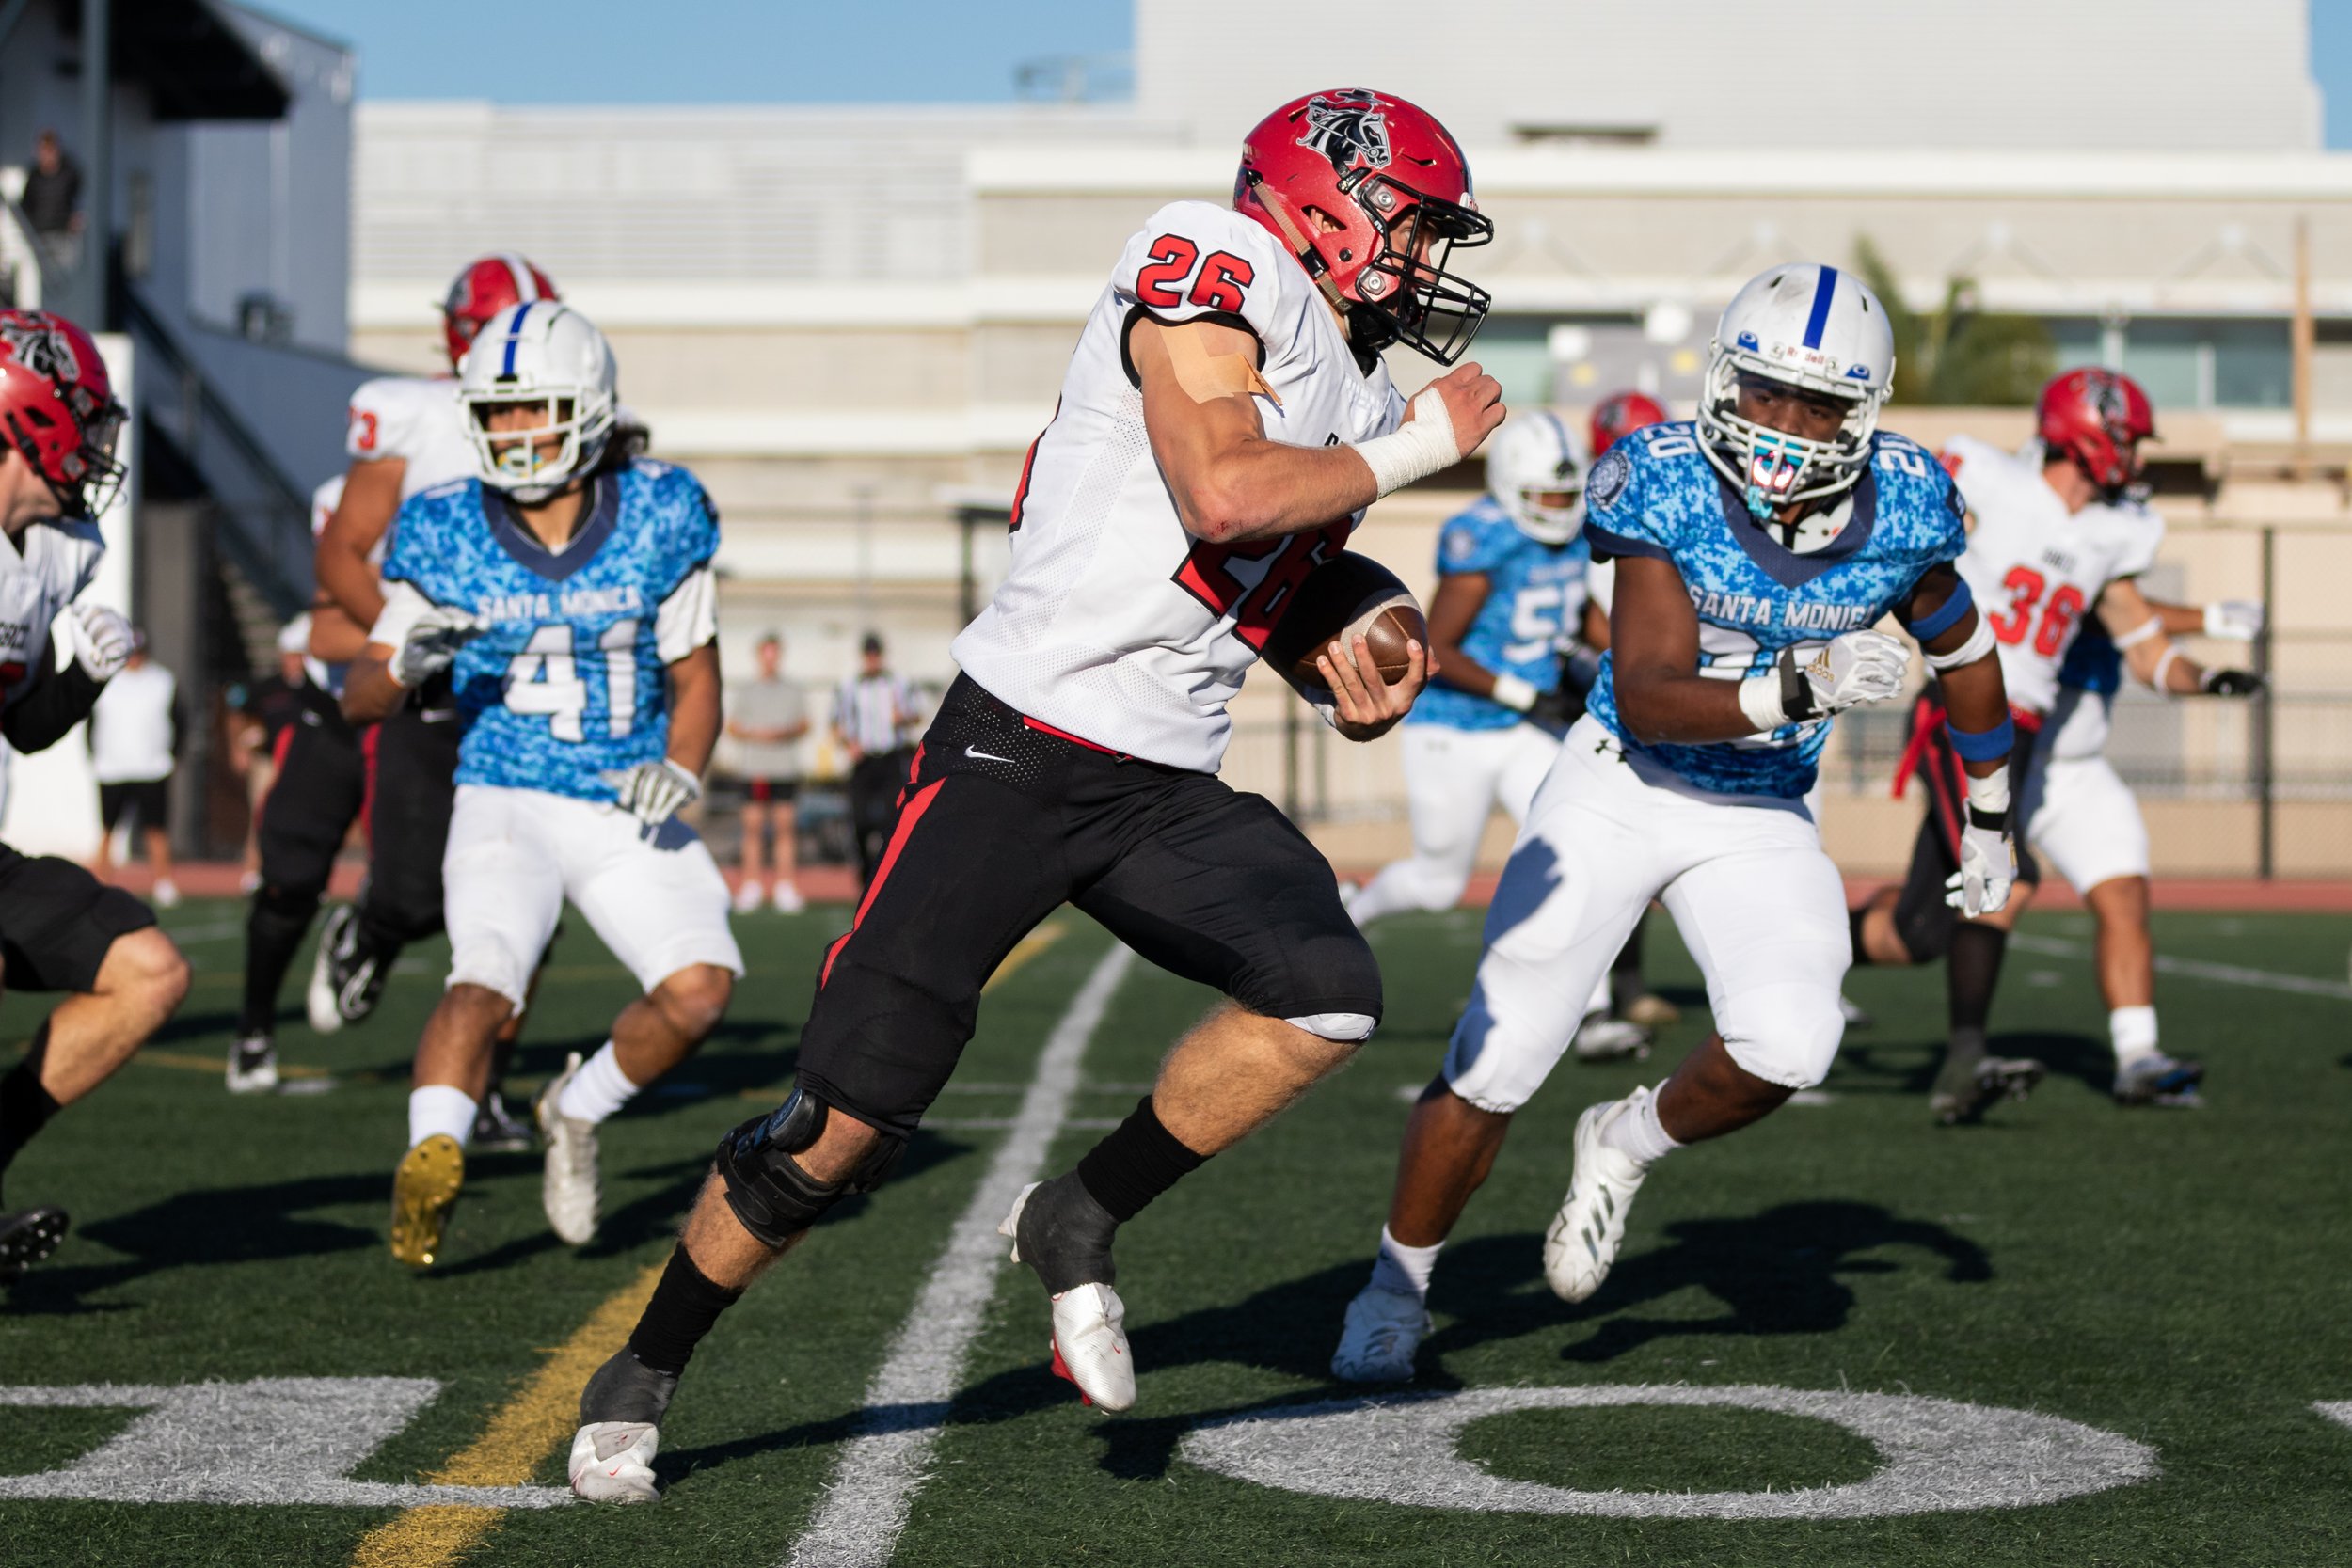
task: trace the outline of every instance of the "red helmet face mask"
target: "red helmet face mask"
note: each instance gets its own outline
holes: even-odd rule
[[[2037,432],[2046,452],[2069,456],[2110,499],[2139,480],[2142,469],[2137,443],[2155,437],[2153,405],[2142,388],[2126,375],[2104,369],[2087,367],[2059,375],[2043,389],[2037,407]]]
[[[1247,137],[1234,193],[1234,209],[1266,227],[1300,262],[1348,323],[1352,347],[1367,356],[1391,342],[1403,342],[1440,363],[1453,363],[1467,348],[1491,306],[1489,294],[1447,269],[1453,249],[1488,243],[1492,223],[1477,212],[1466,160],[1451,135],[1432,116],[1401,99],[1362,89],[1339,89],[1299,98],[1266,118]]]
[[[453,281],[442,306],[447,351],[453,368],[457,366],[483,325],[503,310],[516,304],[561,297],[550,278],[525,259],[508,252],[478,259],[463,269]]]
[[[115,445],[127,413],[112,393],[109,374],[92,339],[73,323],[45,311],[0,310],[0,439],[22,455],[56,499],[65,518],[92,519],[111,506],[122,484],[125,466],[115,456]]]
[[[1590,453],[1596,461],[1613,444],[1638,429],[1667,421],[1670,416],[1662,405],[1643,392],[1631,391],[1613,395],[1594,405],[1589,421]]]

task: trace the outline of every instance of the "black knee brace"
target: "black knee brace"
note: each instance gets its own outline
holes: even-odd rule
[[[265,881],[255,895],[253,912],[255,917],[285,925],[306,932],[320,905],[320,890],[313,888],[288,888]]]
[[[891,1175],[904,1154],[906,1139],[887,1130],[858,1168],[837,1182],[822,1182],[811,1177],[791,1156],[813,1146],[821,1134],[831,1113],[827,1103],[798,1087],[781,1108],[736,1127],[720,1141],[714,1165],[725,1185],[725,1198],[739,1223],[766,1246],[782,1247],[792,1235],[807,1228],[843,1198],[873,1190]]]

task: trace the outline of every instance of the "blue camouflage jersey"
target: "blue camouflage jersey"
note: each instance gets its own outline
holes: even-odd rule
[[[2059,670],[2058,685],[2099,695],[2112,695],[2121,689],[2123,663],[2122,655],[2095,615],[2087,615],[2080,621],[2079,629]]]
[[[1751,520],[1739,492],[1723,481],[1705,456],[1693,424],[1686,421],[1647,426],[1613,445],[1589,475],[1586,534],[1596,557],[1645,556],[1674,563],[1699,613],[1701,673],[1732,681],[1765,673],[1787,647],[1810,652],[1840,634],[1870,626],[1906,601],[1926,571],[1958,558],[1965,548],[1964,508],[1951,481],[1931,454],[1903,436],[1882,432],[1873,437],[1871,462],[1850,494],[1851,517],[1828,547],[1803,555],[1789,551]],[[1830,722],[1824,718],[1735,740],[1699,744],[1641,744],[1627,731],[1613,696],[1613,660],[1604,655],[1588,708],[1629,752],[1647,756],[1699,787],[1718,793],[1798,798],[1811,788]]]
[[[612,801],[616,794],[598,775],[665,755],[669,712],[666,665],[658,643],[657,618],[665,601],[713,558],[718,545],[717,517],[697,480],[683,468],[638,458],[597,480],[578,530],[566,549],[551,553],[523,528],[503,496],[469,478],[421,492],[403,504],[382,576],[388,583],[406,583],[433,603],[472,610],[490,627],[464,646],[452,670],[464,734],[455,781]]]
[[[1447,520],[1440,533],[1436,564],[1440,578],[1460,574],[1484,574],[1488,579],[1488,594],[1461,641],[1462,652],[1493,673],[1518,675],[1540,691],[1552,689],[1560,681],[1563,652],[1581,628],[1587,595],[1586,579],[1591,552],[1581,535],[1565,546],[1548,546],[1523,533],[1492,497],[1486,497]],[[1435,723],[1466,730],[1502,730],[1524,721],[1522,714],[1439,681],[1431,682],[1406,715],[1406,723]]]

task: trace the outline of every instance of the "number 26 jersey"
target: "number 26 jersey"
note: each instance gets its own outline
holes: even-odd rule
[[[1360,369],[1338,320],[1300,264],[1257,222],[1208,202],[1182,201],[1162,208],[1129,242],[1082,331],[1053,418],[1027,454],[1012,505],[1011,567],[988,606],[953,643],[953,657],[976,683],[1021,713],[1103,747],[1188,770],[1216,771],[1232,727],[1226,709],[1308,568],[1342,549],[1360,513],[1314,532],[1221,547],[1187,535],[1149,445],[1138,379],[1126,353],[1128,329],[1143,316],[1173,325],[1205,319],[1248,330],[1260,341],[1264,388],[1252,398],[1268,439],[1306,447],[1359,442],[1393,431],[1405,409],[1383,365]]]
[[[461,650],[452,671],[464,732],[455,781],[612,801],[615,794],[599,775],[665,755],[669,711],[667,670],[715,636],[715,587],[709,566],[720,540],[716,516],[699,483],[686,469],[641,458],[593,480],[582,515],[566,548],[549,551],[523,526],[503,496],[469,478],[421,493],[403,505],[383,571],[388,599],[370,641],[395,648],[429,605],[475,613],[487,628]]]

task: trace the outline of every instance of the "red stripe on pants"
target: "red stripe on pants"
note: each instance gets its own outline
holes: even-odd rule
[[[379,745],[382,726],[378,723],[366,726],[362,737],[364,774],[363,796],[359,818],[372,853],[373,846],[373,809],[376,796]]]
[[[854,915],[851,928],[836,941],[828,951],[819,977],[819,989],[826,983],[839,953],[855,933],[888,879],[910,835],[944,784],[943,778],[907,798],[884,853]]]

